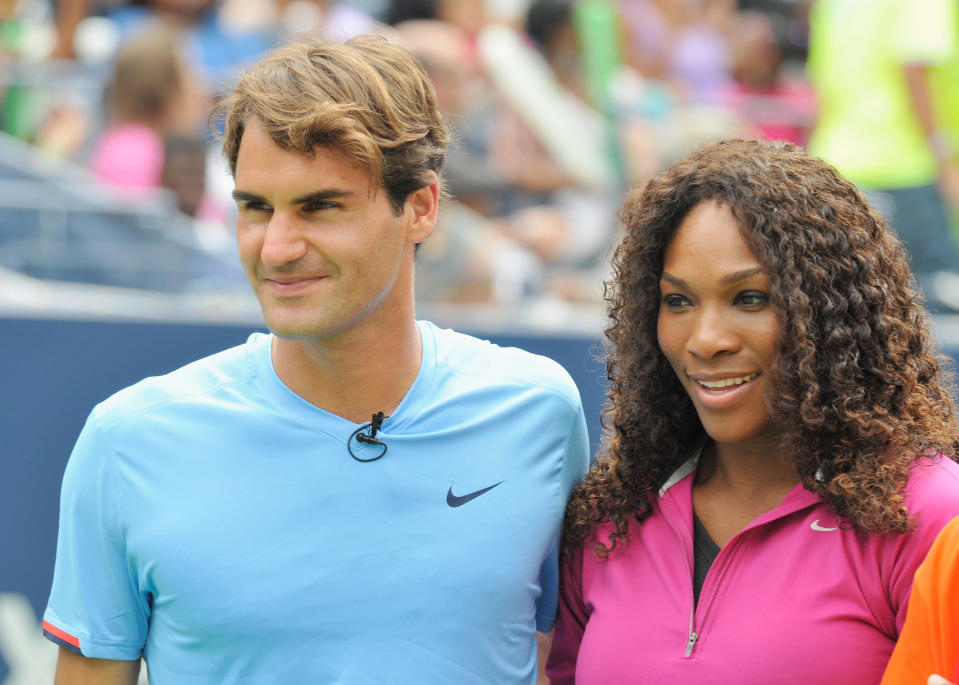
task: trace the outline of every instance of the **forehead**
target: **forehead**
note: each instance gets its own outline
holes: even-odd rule
[[[744,235],[742,227],[728,206],[710,200],[698,204],[689,211],[666,246],[664,257],[664,269],[683,268],[697,270],[704,268],[732,268],[739,269],[761,265]]]
[[[354,192],[362,191],[369,196],[375,195],[379,184],[374,182],[368,170],[349,159],[338,149],[318,146],[306,153],[281,147],[266,132],[255,118],[246,124],[238,149],[235,178],[237,188],[254,192],[283,191],[295,195],[320,189],[333,188]]]

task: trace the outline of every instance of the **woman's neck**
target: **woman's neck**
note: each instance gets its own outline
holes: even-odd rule
[[[708,443],[703,450],[697,471],[696,485],[701,486],[708,485],[712,488],[752,498],[765,493],[792,489],[799,481],[799,475],[793,460],[784,454],[778,436],[770,439],[758,439],[747,443],[727,444]]]

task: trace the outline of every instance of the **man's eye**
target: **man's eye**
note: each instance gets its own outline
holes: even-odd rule
[[[240,205],[240,209],[243,211],[251,212],[255,212],[270,211],[270,206],[264,203],[254,202],[246,202]]]
[[[315,202],[313,203],[308,203],[303,206],[303,210],[306,212],[316,212],[325,210],[333,208],[337,206],[332,203],[328,202]]]

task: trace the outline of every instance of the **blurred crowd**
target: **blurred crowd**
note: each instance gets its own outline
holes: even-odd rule
[[[954,229],[959,200],[959,95],[959,1],[915,2],[947,8],[945,16],[929,9],[927,26],[906,26],[894,12],[914,0],[365,0],[0,0],[0,129],[67,163],[82,166],[113,189],[119,203],[161,199],[192,218],[197,241],[208,251],[232,250],[232,185],[207,118],[214,103],[243,67],[292,34],[314,30],[339,41],[360,33],[379,33],[410,48],[428,70],[456,138],[445,169],[450,193],[437,229],[418,255],[417,298],[423,302],[505,304],[531,297],[590,303],[600,302],[611,247],[618,239],[617,210],[624,192],[700,145],[728,137],[751,136],[790,140],[824,156],[875,197],[922,264],[913,264],[934,304],[959,311],[959,262]],[[896,135],[882,127],[911,125],[883,120],[877,113],[898,108],[900,117],[915,116],[915,137],[888,148]],[[894,96],[884,92],[896,74],[872,76],[870,70],[892,54],[904,64],[904,84]],[[914,207],[940,203],[941,229]],[[917,159],[911,174],[900,178],[909,143]],[[921,50],[896,52],[915,28]],[[912,89],[909,68],[918,68],[925,91]],[[903,198],[899,190],[929,187],[927,196]],[[920,221],[923,233],[914,238],[908,222]],[[867,153],[857,137],[865,136],[877,153]],[[891,173],[872,174],[882,161],[893,168]]]

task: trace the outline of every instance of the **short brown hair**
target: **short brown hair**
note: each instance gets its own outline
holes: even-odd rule
[[[316,146],[336,149],[357,166],[367,169],[372,179],[378,179],[388,194],[394,212],[400,213],[409,193],[430,184],[430,171],[440,175],[450,134],[437,104],[433,87],[424,69],[407,50],[378,36],[360,36],[340,44],[317,37],[306,37],[278,48],[244,74],[233,92],[218,104],[214,114],[225,114],[224,150],[231,172],[235,176],[238,151],[247,120],[254,116],[278,146],[307,154]]]

